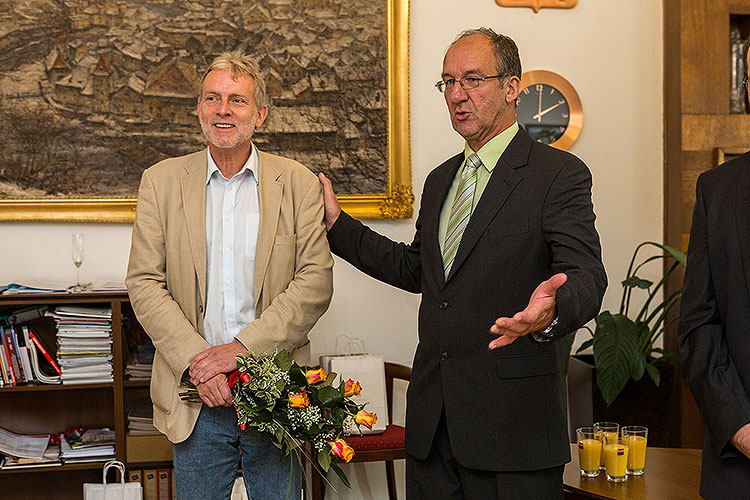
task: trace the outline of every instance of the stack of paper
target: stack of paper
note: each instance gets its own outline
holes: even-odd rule
[[[104,383],[113,382],[112,353],[112,340],[111,309],[106,307],[76,306],[60,306],[48,314],[54,318],[57,324],[57,360],[62,372],[61,377],[63,384]]]
[[[134,407],[128,412],[128,432],[132,435],[157,435],[162,434],[153,426],[153,409],[152,404],[150,402],[145,402]]]
[[[107,428],[61,434],[60,443],[61,448],[60,457],[66,464],[73,463],[107,461],[115,458],[115,453],[114,438],[114,433]],[[87,435],[94,435],[95,439],[86,439]]]
[[[151,376],[155,351],[150,339],[139,345],[130,353],[126,367],[126,374],[131,381],[149,381]]]

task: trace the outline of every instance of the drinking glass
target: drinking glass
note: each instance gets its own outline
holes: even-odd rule
[[[619,424],[614,422],[598,422],[594,424],[595,433],[601,441],[603,446],[607,444],[616,444],[619,437]],[[600,464],[600,468],[604,470],[603,454]]]
[[[647,441],[648,433],[648,428],[641,426],[627,426],[622,428],[622,439],[627,445],[629,449],[627,465],[627,474],[632,475],[640,475],[644,474]]]
[[[583,477],[596,477],[599,473],[599,466],[601,458],[602,442],[596,434],[593,426],[577,428],[576,431],[578,449],[580,470]]]
[[[74,233],[72,236],[72,242],[71,255],[73,262],[76,267],[76,284],[72,291],[82,291],[84,287],[80,284],[80,268],[84,259],[85,254],[84,239],[84,235],[81,233]]]
[[[605,466],[606,477],[608,481],[615,482],[624,482],[627,478],[626,474],[628,457],[628,446],[622,439],[618,439],[616,443],[612,444],[605,444],[603,447],[602,455]]]

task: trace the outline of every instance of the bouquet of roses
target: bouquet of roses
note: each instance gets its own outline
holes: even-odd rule
[[[268,433],[286,456],[299,448],[325,480],[327,470],[333,469],[345,485],[351,487],[345,474],[332,458],[337,457],[348,463],[355,452],[342,437],[350,427],[363,425],[371,429],[378,415],[364,411],[364,404],[357,404],[349,398],[362,392],[360,384],[350,379],[334,386],[335,373],[326,374],[323,368],[312,369],[295,363],[285,349],[271,354],[250,352],[236,356],[238,369],[228,375],[228,383],[234,397],[233,402],[241,429],[257,433]],[[189,381],[182,381],[188,388],[180,393],[181,399],[194,402],[201,402],[196,389]],[[309,444],[315,453],[317,461],[308,455],[303,444]]]

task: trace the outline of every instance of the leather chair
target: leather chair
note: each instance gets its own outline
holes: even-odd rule
[[[405,459],[406,455],[404,445],[405,427],[390,423],[383,433],[371,435],[352,435],[345,438],[347,442],[355,451],[355,455],[349,463],[354,463],[380,461],[385,461],[387,485],[390,500],[397,500],[394,467],[394,460]],[[393,412],[393,379],[410,380],[412,368],[399,364],[384,362],[389,422],[392,422]],[[312,490],[312,500],[323,500],[325,495],[325,483],[317,473],[313,473],[311,482]]]

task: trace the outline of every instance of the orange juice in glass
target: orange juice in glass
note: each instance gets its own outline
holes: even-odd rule
[[[627,426],[622,428],[622,439],[629,447],[627,470],[627,474],[634,475],[642,475],[644,472],[647,441],[648,433],[648,428],[641,426]]]
[[[624,482],[627,478],[626,474],[628,457],[628,446],[621,441],[613,444],[605,444],[603,447],[602,456],[605,466],[606,477],[608,481],[617,482]]]
[[[594,477],[598,476],[602,445],[601,440],[596,436],[594,427],[580,427],[576,431],[580,470],[583,477]]]
[[[602,445],[611,444],[615,444],[618,442],[619,434],[619,424],[614,422],[598,422],[594,424],[595,433],[602,443]],[[603,457],[600,463],[600,468],[604,469]]]

